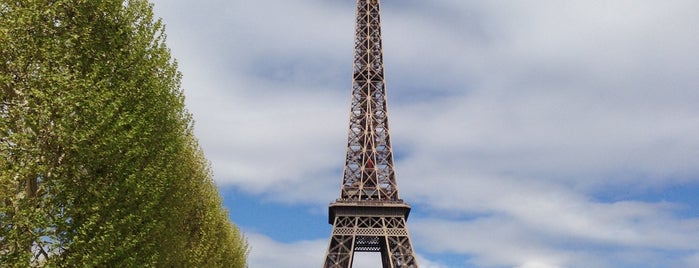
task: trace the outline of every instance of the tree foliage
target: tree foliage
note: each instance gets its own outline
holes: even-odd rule
[[[145,0],[0,0],[0,263],[8,267],[44,266],[51,267],[244,267],[247,245],[237,228],[231,224],[221,202],[206,160],[192,132],[192,120],[184,105],[179,72],[167,49],[161,21],[153,18],[152,6]]]

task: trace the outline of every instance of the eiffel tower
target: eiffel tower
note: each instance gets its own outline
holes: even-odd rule
[[[346,155],[340,198],[329,205],[329,223],[334,225],[323,268],[351,268],[355,252],[380,252],[383,268],[418,268],[406,224],[411,208],[399,198],[394,169],[394,162],[390,138],[386,102],[379,0],[357,0],[354,59],[350,117]]]

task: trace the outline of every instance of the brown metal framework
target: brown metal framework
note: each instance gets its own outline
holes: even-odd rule
[[[354,252],[381,252],[383,268],[400,267],[418,268],[406,224],[411,207],[399,199],[397,183],[395,178],[393,154],[390,139],[386,101],[379,0],[357,0],[354,59],[350,119],[346,157],[341,188],[340,198],[329,206],[329,223],[334,225],[325,261],[324,268],[347,268],[352,267]]]

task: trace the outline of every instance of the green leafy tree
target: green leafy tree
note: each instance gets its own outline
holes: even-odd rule
[[[246,242],[223,208],[207,162],[192,133],[192,120],[184,105],[179,72],[167,49],[161,21],[153,18],[152,7],[146,0],[0,0],[0,263],[9,267],[46,266],[56,267],[244,267],[247,250]]]

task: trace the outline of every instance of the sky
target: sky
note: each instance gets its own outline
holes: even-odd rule
[[[576,1],[538,0],[381,0],[389,117],[400,195],[413,209],[407,224],[421,267],[552,268],[699,267],[699,85],[699,0],[598,0]],[[250,244],[249,267],[297,268],[322,266],[332,226],[327,223],[327,205],[339,197],[349,118],[355,0],[154,0],[156,16],[166,22],[167,43],[179,65],[187,106],[195,119],[195,132],[210,162],[230,217],[244,232]],[[354,267],[380,267],[379,254],[359,254]]]

